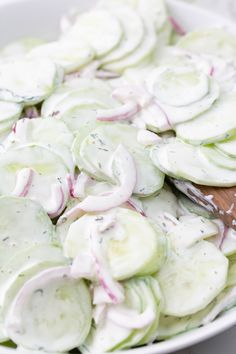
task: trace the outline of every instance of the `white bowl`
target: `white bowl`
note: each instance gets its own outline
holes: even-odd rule
[[[0,46],[6,44],[10,41],[26,36],[38,36],[47,39],[51,39],[56,38],[59,31],[59,18],[69,9],[75,7],[79,8],[83,10],[93,5],[96,0],[0,0]],[[195,344],[210,338],[228,329],[236,324],[236,307],[223,315],[212,323],[201,328],[196,329],[162,342],[139,348],[118,352],[121,354],[160,354],[171,353]],[[181,25],[187,31],[199,28],[215,26],[223,26],[236,35],[236,26],[225,19],[190,4],[182,3],[178,0],[167,0],[171,14]],[[0,349],[1,354],[8,353],[8,350]]]

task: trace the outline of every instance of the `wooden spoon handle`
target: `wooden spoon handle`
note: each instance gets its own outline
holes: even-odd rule
[[[230,227],[236,230],[236,187],[227,188],[207,186],[197,185],[193,183],[179,180],[170,178],[171,182],[175,185],[176,188],[182,192],[192,200],[214,214],[215,216],[219,218],[224,222],[226,226]]]

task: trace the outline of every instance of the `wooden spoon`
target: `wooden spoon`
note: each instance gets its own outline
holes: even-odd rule
[[[226,226],[230,227],[236,230],[236,187],[228,187],[230,188],[198,185],[190,182],[174,179],[170,178],[171,183],[173,183],[177,189],[182,192],[192,200],[214,214],[224,222]]]

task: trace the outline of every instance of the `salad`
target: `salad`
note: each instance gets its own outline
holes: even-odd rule
[[[151,344],[210,323],[222,313],[236,305],[236,231],[227,227],[209,211],[197,205],[169,184],[169,177],[206,185],[230,187],[236,185],[236,37],[222,28],[202,29],[188,33],[168,13],[168,9],[163,0],[100,0],[92,9],[84,13],[75,10],[61,19],[61,34],[57,40],[49,43],[37,38],[23,39],[8,45],[0,51],[0,316],[0,353],[39,354],[67,354],[72,351],[84,354],[100,354]]]

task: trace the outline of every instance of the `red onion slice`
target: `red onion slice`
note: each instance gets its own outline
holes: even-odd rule
[[[127,120],[131,118],[140,111],[140,107],[137,103],[130,101],[117,108],[112,109],[98,110],[97,111],[97,115],[96,119],[100,121],[116,121]]]
[[[51,188],[51,196],[47,203],[44,207],[50,217],[50,218],[54,218],[58,216],[62,212],[66,205],[66,196],[62,186],[60,183],[55,183],[57,184],[53,184]]]
[[[13,196],[24,197],[26,197],[28,194],[32,184],[35,173],[35,171],[31,168],[25,168],[18,171],[17,176],[16,184],[14,189],[12,193]]]
[[[123,204],[130,198],[132,194],[136,184],[136,167],[133,159],[129,152],[120,144],[117,149],[114,153],[113,161],[119,166],[119,179],[120,185],[111,192],[109,194],[97,196],[89,196],[68,211],[63,214],[59,219],[57,225],[59,225],[65,222],[69,219],[74,220],[85,212],[105,211],[114,208]]]
[[[176,33],[182,36],[183,36],[187,33],[186,32],[175,19],[171,16],[169,16],[169,20],[172,26]]]
[[[10,311],[9,310],[6,326],[10,330],[14,329],[16,331],[22,329],[21,324],[18,320],[21,316],[22,309],[29,300],[32,293],[37,289],[41,287],[42,289],[45,285],[49,284],[56,279],[70,278],[70,266],[62,266],[60,267],[56,267],[45,270],[41,272],[33,278],[32,278],[25,283],[18,293],[13,302]]]
[[[141,329],[147,326],[152,324],[156,317],[154,311],[149,307],[147,307],[143,313],[139,314],[137,311],[129,309],[124,306],[113,306],[109,306],[107,310],[107,318],[116,324],[122,327],[132,329]]]
[[[136,183],[136,167],[133,159],[129,152],[120,144],[114,154],[114,161],[119,167],[119,178],[120,186],[116,188],[113,192],[105,195],[95,196],[89,196],[79,203],[77,207],[87,212],[99,211],[103,211],[111,209],[121,205],[127,201],[131,196],[135,187]]]
[[[113,279],[109,271],[109,268],[107,264],[101,248],[102,232],[106,231],[103,228],[103,231],[99,231],[97,225],[93,225],[91,228],[90,238],[91,244],[91,250],[95,265],[95,269],[98,279],[99,283],[107,294],[112,303],[116,303],[116,304],[124,302],[124,290],[121,284],[113,280]],[[109,219],[105,227],[113,227],[114,219]]]
[[[127,201],[128,206],[132,208],[134,210],[139,213],[143,216],[146,217],[146,215],[143,209],[131,198]]]
[[[91,178],[85,173],[83,172],[82,171],[74,182],[73,191],[73,196],[76,198],[84,198],[86,194],[86,186],[91,182]]]

